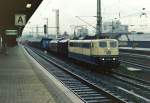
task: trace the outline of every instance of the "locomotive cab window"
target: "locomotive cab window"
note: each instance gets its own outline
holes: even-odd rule
[[[100,42],[99,45],[102,49],[103,48],[107,47],[107,42]]]
[[[90,48],[90,43],[83,43],[82,46],[84,48]]]
[[[117,47],[117,42],[110,42],[110,47],[115,48]]]

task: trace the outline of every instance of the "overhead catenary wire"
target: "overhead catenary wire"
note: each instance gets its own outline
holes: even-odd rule
[[[82,19],[78,16],[75,17],[77,18],[89,26],[95,29],[96,29],[96,27]]]

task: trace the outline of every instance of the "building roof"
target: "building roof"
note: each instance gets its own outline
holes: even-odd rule
[[[130,34],[132,35],[128,35],[128,36],[131,42],[132,41],[150,41],[150,34]],[[128,41],[127,36],[126,35],[122,35],[119,39],[121,41]]]
[[[0,0],[0,16],[1,14],[0,19],[0,29],[7,28],[14,28],[15,26],[14,27],[15,21],[15,14],[26,14],[27,16],[27,20],[29,20],[29,19],[35,11],[39,5],[40,5],[43,0]],[[28,4],[31,4],[31,8],[26,8],[27,3]]]

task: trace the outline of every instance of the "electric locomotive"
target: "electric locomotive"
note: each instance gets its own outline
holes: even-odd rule
[[[119,56],[118,41],[115,39],[95,39],[91,40],[71,40],[69,41],[68,50],[68,54],[69,58],[72,58],[79,61],[83,61],[83,62],[95,65],[98,65],[111,67],[115,67],[119,66]]]

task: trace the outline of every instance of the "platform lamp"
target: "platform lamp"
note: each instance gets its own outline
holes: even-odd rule
[[[26,6],[27,9],[29,9],[33,6],[32,5],[31,3],[27,3]]]

